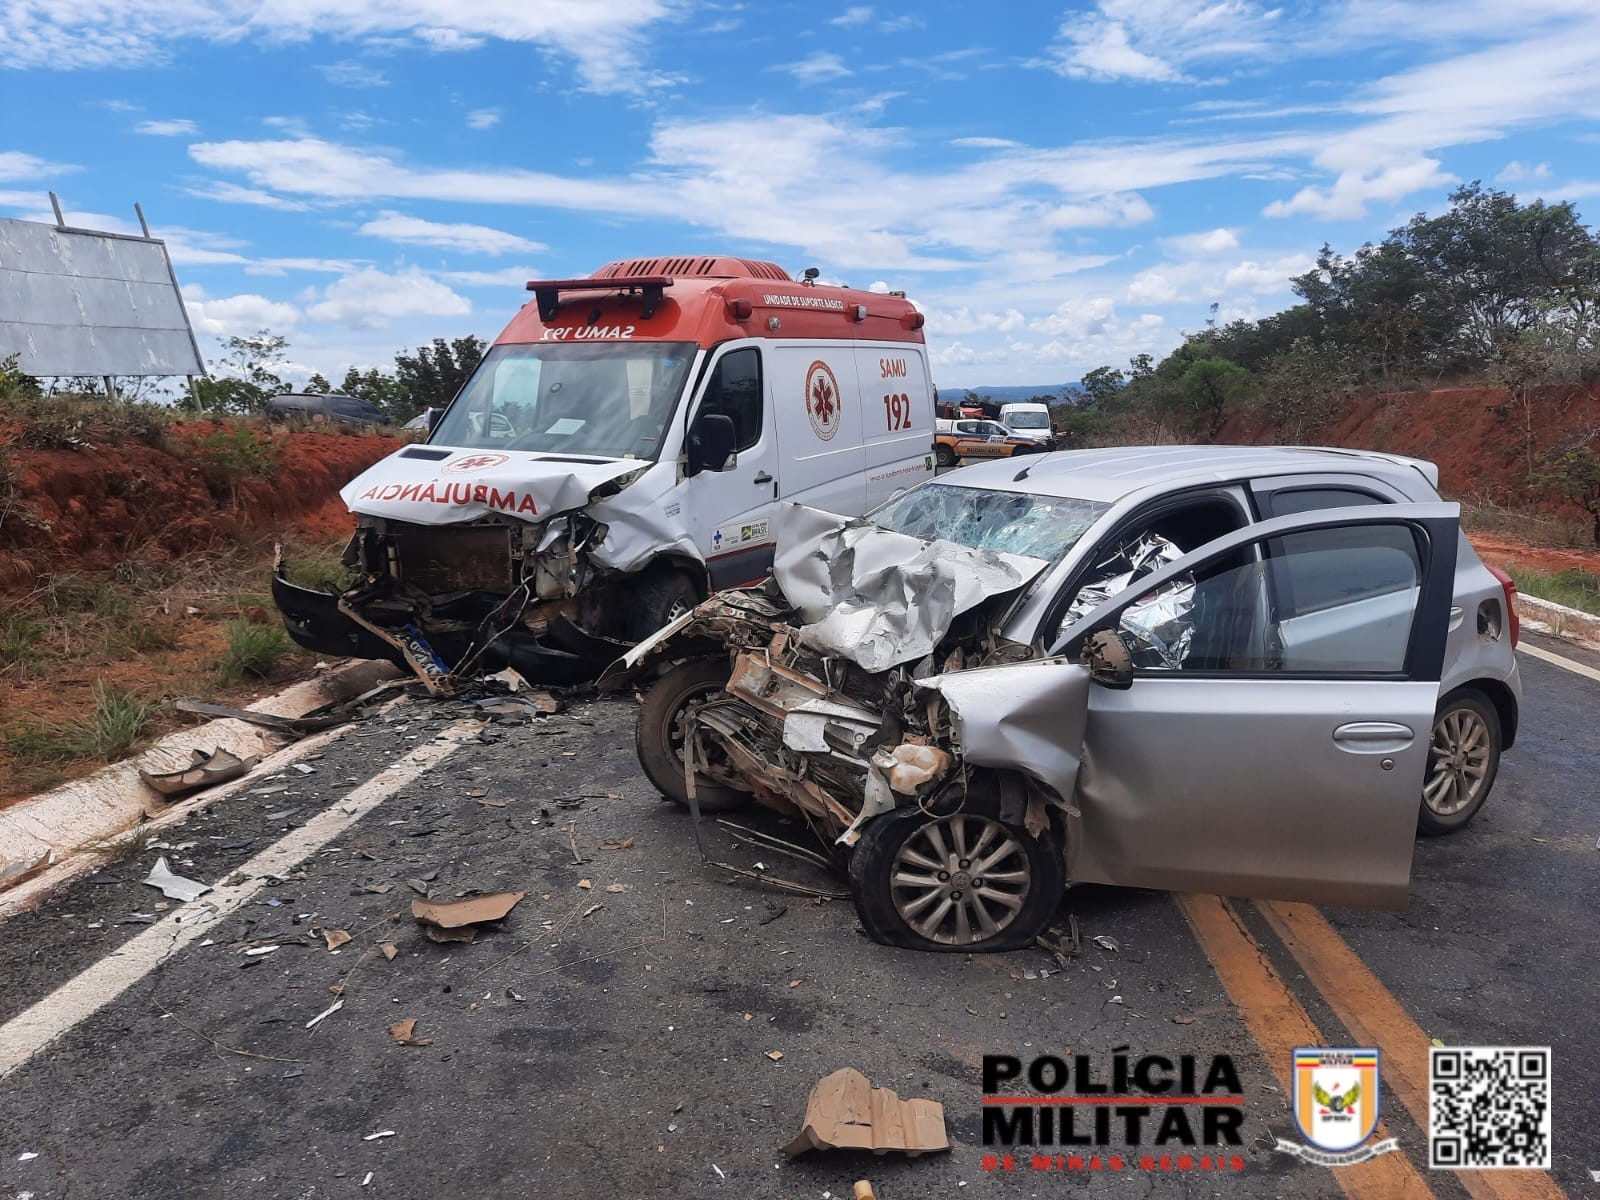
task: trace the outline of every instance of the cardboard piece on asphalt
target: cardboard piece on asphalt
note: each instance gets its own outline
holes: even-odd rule
[[[520,891],[478,896],[454,901],[440,902],[418,899],[412,901],[412,913],[430,939],[439,942],[472,942],[476,937],[478,925],[503,919],[526,894]]]
[[[894,1090],[874,1087],[864,1074],[846,1067],[825,1077],[816,1084],[809,1095],[802,1130],[781,1152],[790,1158],[811,1149],[859,1149],[881,1154],[896,1150],[913,1157],[925,1153],[950,1150],[941,1103],[924,1098],[900,1099]]]

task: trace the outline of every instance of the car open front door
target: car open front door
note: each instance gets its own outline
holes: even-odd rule
[[[1064,633],[1061,647],[1074,655],[1094,632],[1115,629],[1133,658],[1133,669],[1090,689],[1069,849],[1069,879],[1089,882],[1387,908],[1405,907],[1417,817],[1444,652],[1458,532],[1458,506],[1433,503],[1325,510],[1270,520],[1209,543],[1108,601]]]

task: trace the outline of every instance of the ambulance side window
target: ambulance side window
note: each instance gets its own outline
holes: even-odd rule
[[[723,413],[732,419],[736,435],[735,451],[743,451],[754,445],[761,437],[764,406],[760,354],[756,348],[744,348],[726,353],[718,362],[707,385],[700,413]]]

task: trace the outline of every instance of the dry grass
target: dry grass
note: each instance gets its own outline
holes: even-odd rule
[[[1511,507],[1486,497],[1477,496],[1461,499],[1461,525],[1468,531],[1496,535],[1532,546],[1562,548],[1593,549],[1592,524],[1585,519],[1555,515],[1535,510]]]

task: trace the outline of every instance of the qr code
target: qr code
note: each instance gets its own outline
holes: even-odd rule
[[[1549,1169],[1551,1165],[1551,1052],[1549,1047],[1435,1047],[1430,1051],[1430,1116],[1429,1167],[1437,1169]]]

